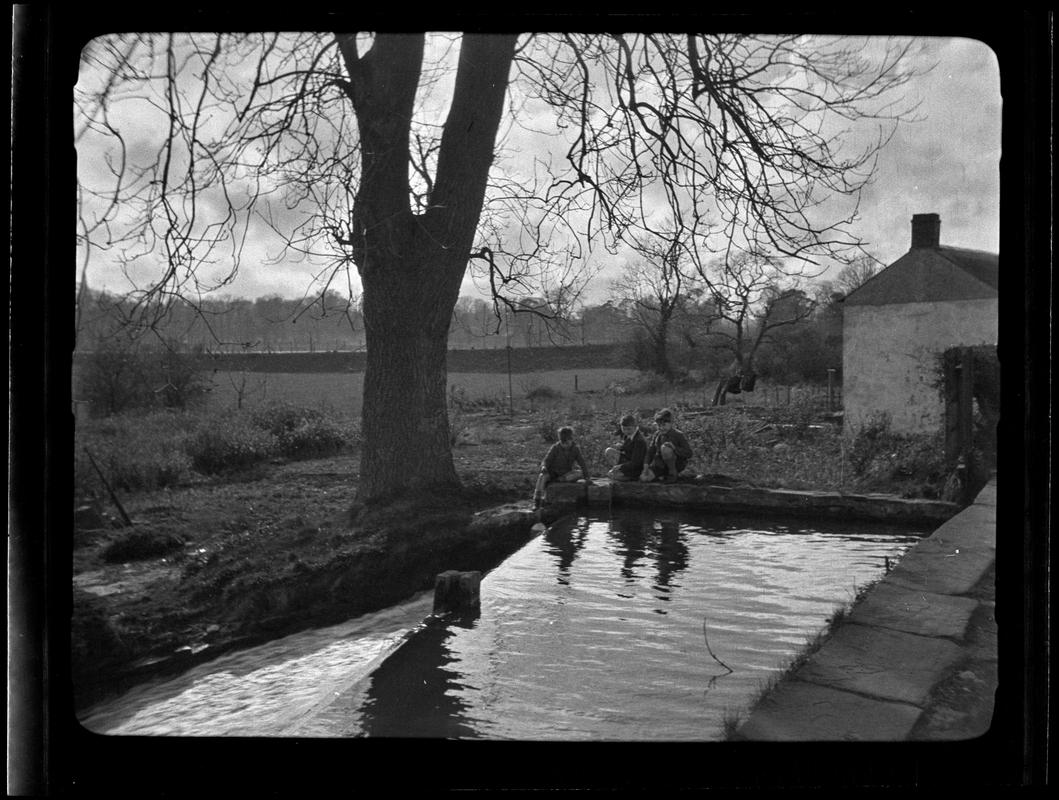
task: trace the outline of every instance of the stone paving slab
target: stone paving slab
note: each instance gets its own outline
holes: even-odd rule
[[[840,627],[817,653],[794,674],[800,680],[882,699],[923,706],[933,688],[960,658],[962,649],[952,641],[857,624],[845,624]]]
[[[908,589],[891,583],[879,583],[854,609],[847,620],[852,623],[877,626],[923,636],[936,636],[960,640],[964,638],[971,617],[978,605],[977,600]]]
[[[778,741],[899,741],[907,738],[921,714],[921,708],[903,703],[876,700],[852,693],[797,680],[784,680],[759,704],[750,718],[740,728],[737,735],[739,739]],[[865,725],[865,720],[871,720],[871,725]]]
[[[885,580],[890,583],[910,590],[952,595],[962,595],[970,593],[995,560],[994,551],[980,548],[946,548],[939,552],[932,552],[927,548],[916,548],[905,555]]]

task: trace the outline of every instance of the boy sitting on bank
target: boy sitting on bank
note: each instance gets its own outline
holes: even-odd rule
[[[552,481],[572,482],[578,478],[574,469],[575,463],[579,468],[585,481],[589,481],[589,471],[581,453],[574,439],[574,433],[572,427],[564,426],[558,430],[558,441],[550,447],[542,463],[534,494],[534,507],[539,508],[543,498],[546,485]]]
[[[684,468],[692,455],[692,450],[685,435],[673,426],[672,413],[669,409],[662,409],[654,416],[658,430],[652,439],[647,452],[644,469],[640,476],[642,482],[661,480],[667,483],[676,482],[678,475]]]
[[[605,450],[605,457],[612,466],[608,473],[609,478],[616,481],[632,481],[637,479],[642,473],[647,452],[647,441],[639,429],[636,418],[631,414],[627,414],[620,420],[620,428],[622,435],[622,441],[615,447],[610,447]]]

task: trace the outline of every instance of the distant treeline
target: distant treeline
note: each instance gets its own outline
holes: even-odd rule
[[[169,350],[185,354],[204,369],[228,371],[337,373],[363,371],[365,363],[363,318],[357,305],[334,293],[311,302],[270,297],[253,300],[229,297],[204,301],[195,308],[179,303],[146,326],[126,300],[105,293],[86,290],[78,295],[77,351],[82,362],[86,353],[98,353],[114,360],[116,352]],[[505,372],[510,351],[512,372],[604,367],[660,371],[649,319],[633,313],[634,304],[613,302],[559,311],[541,299],[528,299],[518,314],[505,307],[498,319],[490,302],[463,296],[457,303],[450,328],[448,366],[450,372]],[[753,359],[753,370],[760,376],[779,383],[828,383],[829,375],[841,379],[842,315],[840,302],[829,299],[813,304],[808,296],[798,291],[782,302],[810,309],[795,323],[767,333]],[[703,303],[686,303],[672,319],[667,332],[668,378],[693,375],[710,380],[730,372],[735,343],[755,340],[755,322],[737,337],[728,322],[711,318]]]
[[[513,372],[627,367],[630,357],[627,344],[579,345],[519,348],[492,350],[450,350],[448,354],[448,371],[455,373],[504,373],[510,368]],[[353,373],[365,371],[366,357],[365,352],[275,353],[198,353],[193,356],[195,365],[203,371],[267,373]],[[74,364],[84,363],[92,356],[87,353],[77,353]]]
[[[364,318],[357,303],[330,291],[314,299],[288,299],[273,295],[255,299],[224,297],[204,300],[195,306],[177,302],[150,325],[159,337],[188,351],[203,349],[212,352],[305,352],[356,351],[365,349]],[[588,307],[572,312],[556,309],[544,298],[527,298],[516,304],[523,309],[517,312],[502,305],[498,313],[492,304],[479,298],[461,297],[455,307],[449,333],[450,349],[493,349],[541,347],[569,344],[608,344],[629,341],[636,325],[626,315],[609,304]],[[123,321],[135,325],[144,323],[127,300],[109,294],[88,289],[80,294],[78,305],[78,350],[94,350],[100,337],[108,336]]]

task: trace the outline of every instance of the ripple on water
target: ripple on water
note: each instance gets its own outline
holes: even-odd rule
[[[805,525],[756,528],[672,514],[656,520],[648,514],[632,513],[609,519],[585,518],[552,526],[484,578],[480,616],[419,633],[391,657],[385,657],[431,610],[427,595],[386,611],[219,658],[174,679],[145,686],[88,713],[82,722],[103,733],[164,735],[435,736],[513,739],[703,740],[719,737],[725,712],[740,708],[820,630],[836,607],[849,601],[858,587],[881,576],[885,557],[896,560],[917,537],[891,529],[808,529]]]

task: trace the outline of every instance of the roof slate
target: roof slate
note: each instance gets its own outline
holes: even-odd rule
[[[844,305],[878,305],[994,298],[998,296],[998,255],[991,253],[954,247],[940,246],[931,248],[914,248],[848,295],[844,301]]]

